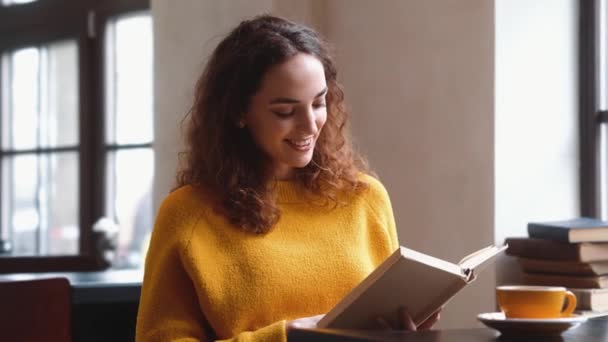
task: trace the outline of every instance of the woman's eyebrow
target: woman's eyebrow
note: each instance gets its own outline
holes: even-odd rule
[[[279,97],[272,100],[271,100],[269,104],[291,104],[297,103],[301,102],[295,99],[294,99],[282,97]],[[322,96],[326,94],[328,90],[327,86],[326,88],[325,88],[317,94],[315,95],[315,99]]]

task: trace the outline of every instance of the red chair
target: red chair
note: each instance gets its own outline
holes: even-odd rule
[[[50,278],[33,280],[0,282],[0,341],[21,341],[26,342],[33,341],[68,342],[72,340],[71,335],[71,289],[69,281],[65,278]]]

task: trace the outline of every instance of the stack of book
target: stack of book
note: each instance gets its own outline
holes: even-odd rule
[[[528,224],[528,238],[508,238],[505,242],[509,245],[506,254],[517,257],[523,272],[523,282],[530,285],[564,286],[574,292],[578,300],[577,310],[582,311],[603,312],[608,311],[608,222],[590,218],[578,218],[563,221],[549,222],[537,222]]]

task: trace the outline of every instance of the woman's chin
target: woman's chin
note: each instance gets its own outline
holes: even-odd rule
[[[312,155],[310,158],[305,158],[307,159],[299,161],[292,167],[297,168],[304,168],[309,165],[312,161]]]

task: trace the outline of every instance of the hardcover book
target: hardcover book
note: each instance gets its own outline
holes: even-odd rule
[[[608,288],[608,275],[598,276],[573,276],[549,274],[529,273],[524,272],[523,277],[524,284],[531,285],[554,286],[561,286],[571,288]]]
[[[608,289],[595,289],[573,288],[568,289],[573,292],[577,298],[577,310],[585,310],[597,312],[602,311],[608,311]]]
[[[321,328],[352,329],[378,329],[377,317],[381,317],[390,322],[396,321],[398,311],[402,306],[407,310],[416,325],[421,324],[436,311],[441,308],[463,288],[474,280],[484,267],[494,260],[496,255],[505,250],[508,246],[489,246],[464,257],[457,265],[405,247],[400,247],[349,293],[331,310],[316,325]]]
[[[518,258],[518,262],[524,271],[530,273],[538,273],[559,274],[577,276],[587,276],[608,275],[608,261],[588,262],[559,261],[525,258]]]
[[[593,218],[581,217],[562,221],[542,222],[534,222],[528,223],[528,234],[530,237],[548,239],[571,243],[582,242],[593,242],[608,241],[608,222]]]
[[[505,253],[509,255],[515,256],[539,259],[572,261],[585,262],[608,261],[608,243],[567,243],[544,239],[526,238],[507,238],[505,242],[509,246]]]

